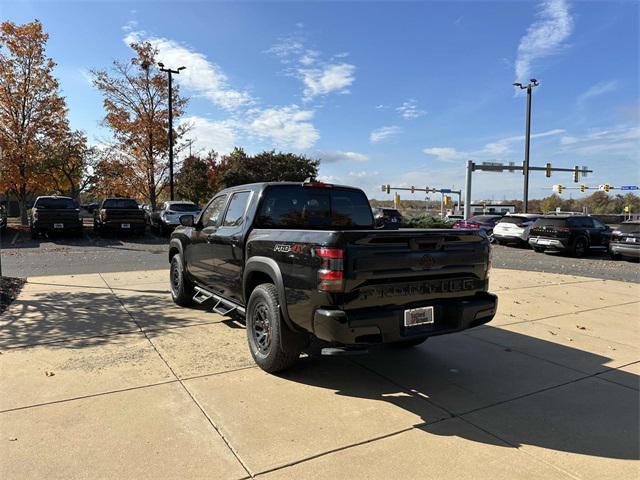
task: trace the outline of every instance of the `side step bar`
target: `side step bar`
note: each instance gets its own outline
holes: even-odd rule
[[[235,311],[245,316],[245,308],[238,305],[232,301],[224,298],[199,286],[194,287],[195,293],[193,299],[196,303],[201,304],[211,299],[216,300],[216,304],[212,308],[213,311],[223,316],[226,316]]]

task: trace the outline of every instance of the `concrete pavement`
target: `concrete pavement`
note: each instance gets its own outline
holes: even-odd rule
[[[17,478],[373,478],[476,478],[594,478],[637,479],[640,474],[638,451],[640,347],[640,285],[564,275],[500,270],[492,271],[492,290],[500,295],[500,310],[493,323],[464,333],[437,337],[410,351],[381,350],[366,356],[344,358],[303,358],[298,367],[280,375],[267,375],[252,364],[242,324],[201,309],[182,309],[173,305],[168,294],[166,270],[34,277],[0,319],[0,478]]]

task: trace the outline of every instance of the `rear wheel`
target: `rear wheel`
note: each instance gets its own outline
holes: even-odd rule
[[[291,331],[282,318],[276,288],[273,284],[266,283],[258,286],[252,292],[247,306],[246,317],[247,337],[250,351],[257,365],[263,370],[271,373],[284,370],[294,365],[297,361],[304,345],[304,335]]]
[[[30,232],[31,238],[35,240],[40,238],[40,235],[38,231],[32,227],[31,226]]]
[[[191,305],[192,303],[194,292],[193,284],[186,276],[183,265],[181,254],[177,253],[171,258],[170,273],[170,288],[173,301],[178,305],[185,307]]]
[[[577,237],[574,242],[571,251],[572,255],[576,257],[580,257],[584,256],[587,251],[588,247],[588,243],[585,237]]]
[[[533,250],[538,253],[542,253],[546,250],[544,248],[538,247],[533,247]]]

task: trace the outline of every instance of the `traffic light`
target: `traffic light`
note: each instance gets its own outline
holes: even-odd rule
[[[586,189],[586,186],[584,184],[580,184],[579,188],[580,192],[584,193]]]
[[[624,207],[624,211],[625,213],[629,213],[630,211],[630,206],[628,205]]]
[[[546,163],[546,173],[545,171],[546,177],[551,177],[551,163]]]
[[[450,196],[446,195],[445,195],[443,200],[445,201],[443,202],[445,207],[449,207],[451,204],[451,200],[452,200]]]
[[[415,188],[412,184],[411,188],[411,192],[412,194],[415,193]]]
[[[579,181],[579,176],[580,170],[579,166],[575,166],[574,168],[573,177],[573,182],[576,183]]]
[[[609,184],[604,184],[604,188],[603,188],[606,193],[609,193],[610,189],[611,188]]]
[[[386,191],[387,194],[391,193],[390,192],[390,186],[388,183],[387,185],[383,185],[383,191]]]
[[[562,184],[558,184],[557,187],[557,192],[558,194],[562,194],[564,187]]]

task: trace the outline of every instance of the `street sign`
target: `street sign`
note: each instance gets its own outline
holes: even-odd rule
[[[450,193],[453,191],[450,189],[440,189],[440,193]]]
[[[620,188],[620,190],[639,190],[640,188],[638,185],[622,185]]]

